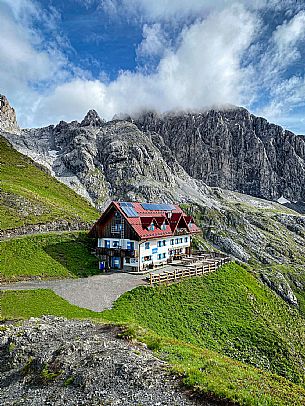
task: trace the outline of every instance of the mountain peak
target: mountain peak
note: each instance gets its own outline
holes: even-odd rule
[[[13,133],[20,134],[20,129],[17,123],[15,111],[10,105],[5,95],[0,94],[0,130],[7,132]]]
[[[92,109],[88,111],[88,112],[84,118],[81,123],[81,126],[87,126],[98,127],[102,126],[105,122],[105,120],[101,119],[96,110]]]

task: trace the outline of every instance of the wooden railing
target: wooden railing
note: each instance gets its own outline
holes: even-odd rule
[[[201,262],[192,263],[187,265],[182,264],[177,268],[172,271],[169,271],[155,274],[151,272],[148,278],[150,285],[166,283],[170,283],[194,276],[200,276],[204,274],[216,271],[219,267],[231,261],[231,257],[222,256],[216,258],[210,259],[206,259]]]

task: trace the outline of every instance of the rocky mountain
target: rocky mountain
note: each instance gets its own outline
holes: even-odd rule
[[[243,181],[256,194],[267,193],[276,198],[282,194],[288,197],[293,193],[295,199],[304,198],[304,146],[302,138],[282,130],[279,140],[275,140],[279,127],[269,124],[262,119],[256,119],[243,109],[230,111],[158,116],[151,113],[143,114],[136,119],[122,118],[106,122],[92,109],[81,122],[65,122],[39,129],[25,129],[19,134],[6,132],[2,133],[16,149],[46,167],[51,174],[83,196],[101,211],[110,199],[176,202],[185,203],[185,209],[197,216],[197,220],[204,230],[204,237],[198,244],[203,247],[212,246],[223,250],[243,261],[255,260],[265,264],[294,262],[301,264],[305,257],[305,219],[294,210],[277,203],[217,187],[207,186],[200,174],[200,167],[207,172],[207,181],[212,179],[216,172],[220,185],[240,189]],[[283,165],[287,170],[287,179],[280,167],[280,159],[282,153]],[[253,182],[247,181],[247,173],[252,173]],[[281,179],[282,190],[276,183],[276,179]],[[287,160],[283,151],[287,151]],[[216,131],[213,137],[212,128]]]
[[[17,150],[29,156],[37,162],[47,167],[52,175],[69,186],[92,202],[97,207],[101,209],[110,198],[123,199],[135,199],[154,200],[157,195],[159,200],[172,201],[181,201],[188,200],[191,195],[194,201],[200,202],[204,201],[204,192],[206,188],[204,182],[193,180],[177,162],[174,157],[167,156],[165,160],[160,149],[155,146],[151,137],[139,130],[137,126],[129,121],[119,120],[114,120],[107,123],[100,119],[95,111],[91,110],[80,124],[76,121],[68,123],[62,121],[58,125],[37,129],[30,129],[22,130],[21,134],[5,133],[5,136]]]
[[[17,121],[15,111],[10,105],[6,97],[5,96],[0,94],[0,129],[7,132],[19,134],[20,133],[20,129],[17,123]]]
[[[243,108],[232,107],[226,110],[214,110],[198,113],[190,113],[160,114],[149,112],[145,113],[132,120],[140,130],[150,135],[155,145],[162,148],[164,144],[172,153],[178,162],[191,177],[203,181],[210,186],[223,188],[271,200],[276,200],[282,196],[289,200],[296,201],[305,201],[305,136],[298,136],[277,125],[269,123],[266,119],[255,116]]]

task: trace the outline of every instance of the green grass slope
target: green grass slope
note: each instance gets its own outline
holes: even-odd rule
[[[89,239],[86,232],[73,233],[49,234],[21,237],[3,241],[0,244],[0,281],[13,281],[38,277],[44,278],[83,277],[99,273],[97,258],[91,254],[91,248],[92,240]]]
[[[152,288],[146,287],[140,287],[121,296],[116,302],[112,311],[104,311],[104,317],[117,322],[131,322],[150,329],[161,336],[180,340],[200,347],[209,349],[254,366],[283,376],[296,383],[304,385],[305,381],[305,320],[296,309],[289,307],[285,302],[257,280],[254,276],[241,267],[235,264],[229,264],[213,274],[200,278],[192,278],[182,283]]]
[[[93,221],[100,215],[88,202],[66,186],[58,181],[36,166],[32,160],[13,149],[6,139],[0,136],[0,180],[1,184],[0,199],[0,229],[8,229],[30,224],[45,223],[50,221],[63,219],[70,220]]]
[[[123,337],[135,338],[146,343],[149,348],[155,351],[158,356],[168,362],[174,372],[182,376],[185,384],[196,390],[199,396],[210,399],[217,399],[228,400],[238,405],[257,406],[302,406],[305,401],[305,389],[277,375],[254,367],[243,362],[237,361],[211,350],[192,344],[187,343],[188,338],[184,337],[180,340],[162,336],[154,331],[135,326],[133,322],[127,323],[125,319],[132,320],[136,319],[130,312],[129,304],[126,314],[122,308],[123,302],[137,304],[131,300],[130,294],[125,294],[117,303],[114,310],[101,313],[79,308],[67,302],[49,290],[37,290],[35,291],[15,291],[0,292],[0,316],[4,319],[15,319],[37,317],[47,314],[71,318],[90,319],[103,322],[107,319],[112,319],[124,321],[124,328]],[[147,291],[141,296],[144,302],[147,298]],[[179,285],[181,289],[188,283],[184,282]],[[133,292],[138,294],[143,289],[138,289]],[[154,293],[157,289],[146,289]],[[152,311],[153,320],[156,316]]]

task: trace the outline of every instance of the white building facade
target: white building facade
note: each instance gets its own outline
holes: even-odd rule
[[[195,224],[191,216],[187,216],[178,205],[122,202],[112,202],[90,232],[91,236],[97,237],[97,252],[100,270],[120,270],[136,272],[142,272],[168,263],[173,259],[191,254],[191,244],[192,236],[201,231]]]
[[[98,248],[117,248],[125,250],[133,248],[137,254],[132,258],[128,257],[124,257],[123,268],[125,270],[140,270],[140,271],[165,264],[173,257],[182,255],[187,255],[191,246],[191,235],[187,234],[179,235],[180,236],[153,239],[146,241],[138,241],[125,239],[107,238],[98,238]]]

